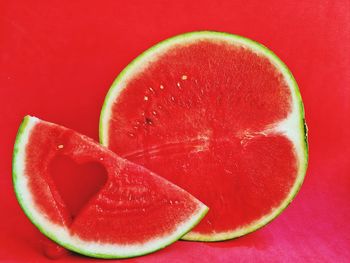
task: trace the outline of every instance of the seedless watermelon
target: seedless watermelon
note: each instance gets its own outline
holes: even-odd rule
[[[20,204],[31,221],[47,236],[66,248],[85,255],[104,258],[113,258],[137,256],[157,250],[177,240],[192,228],[203,217],[207,210],[206,206],[183,190],[146,169],[119,157],[109,150],[101,146],[91,139],[76,132],[58,125],[40,120],[34,117],[26,116],[19,130],[15,145],[13,163],[13,179],[16,194]],[[52,174],[52,165],[54,161],[58,170],[57,158],[68,158],[73,162],[86,165],[94,163],[104,167],[108,177],[99,190],[77,211],[73,206],[69,207]],[[87,173],[91,170],[93,166],[88,166]],[[66,173],[62,172],[59,176],[64,177]],[[63,179],[67,181],[73,179],[69,177]]]
[[[302,100],[296,83],[291,73],[283,62],[271,51],[260,44],[246,38],[225,33],[211,32],[195,32],[176,36],[160,43],[146,51],[125,68],[112,85],[104,102],[100,120],[100,142],[116,153],[148,168],[183,188],[207,204],[210,208],[208,215],[183,239],[209,241],[224,240],[240,236],[258,229],[276,217],[289,204],[300,188],[306,171],[308,153]]]

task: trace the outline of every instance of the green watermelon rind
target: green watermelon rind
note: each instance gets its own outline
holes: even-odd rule
[[[67,249],[86,256],[97,258],[109,259],[124,258],[128,258],[145,255],[159,250],[173,243],[178,240],[195,226],[199,223],[209,210],[206,206],[202,205],[197,213],[192,216],[191,219],[195,218],[190,225],[188,223],[182,230],[181,228],[181,233],[176,236],[172,239],[164,243],[160,246],[155,249],[152,249],[148,251],[141,251],[143,252],[136,251],[127,255],[123,255],[110,253],[109,254],[103,253],[93,253],[87,249],[82,249],[75,246],[66,241],[59,238],[55,235],[51,233],[50,229],[42,225],[33,213],[37,209],[33,207],[29,207],[23,199],[21,192],[21,188],[19,176],[20,171],[18,171],[19,167],[16,165],[19,157],[19,152],[23,148],[26,141],[23,142],[22,139],[28,133],[27,130],[28,123],[30,122],[31,116],[26,116],[23,120],[20,126],[17,134],[13,153],[12,168],[12,177],[14,188],[15,193],[18,201],[22,209],[31,222],[38,228],[40,232],[58,244]],[[34,211],[30,210],[34,209]]]
[[[195,31],[178,35],[162,41],[145,51],[124,68],[122,72],[117,77],[110,88],[106,96],[101,110],[99,128],[99,133],[100,143],[108,147],[108,117],[111,113],[111,106],[114,100],[124,87],[120,89],[119,85],[126,77],[129,74],[140,67],[154,55],[156,56],[158,51],[168,45],[175,43],[181,43],[181,41],[187,41],[193,38],[199,38],[201,37],[208,38],[212,37],[217,38],[222,38],[227,40],[239,42],[268,57],[289,81],[290,87],[295,96],[294,103],[300,118],[299,129],[299,136],[303,139],[297,142],[292,141],[300,146],[303,156],[299,159],[300,165],[297,178],[288,197],[283,201],[279,207],[274,210],[264,218],[250,224],[250,226],[243,226],[241,229],[218,234],[203,234],[190,232],[181,239],[195,241],[221,241],[242,236],[255,231],[269,223],[284,211],[294,198],[299,191],[304,180],[308,164],[308,153],[307,130],[305,119],[304,107],[299,89],[294,77],[288,67],[279,58],[275,53],[263,45],[255,41],[245,37],[224,32],[210,31]]]

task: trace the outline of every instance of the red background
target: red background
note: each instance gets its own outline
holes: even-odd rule
[[[288,262],[350,262],[350,256],[350,154],[350,124],[348,115],[350,111],[350,1],[342,1],[171,1],[9,1],[1,0],[0,5],[0,185],[0,261],[13,262],[17,261],[34,262],[46,261],[40,249],[40,234],[24,215],[15,199],[11,182],[11,167],[12,149],[18,127],[24,115],[29,114],[61,124],[98,139],[98,124],[100,110],[106,93],[117,74],[139,53],[161,40],[180,33],[205,29],[229,32],[249,37],[264,44],[276,52],[292,71],[300,87],[306,110],[306,118],[309,128],[310,162],[304,185],[295,200],[283,214],[266,227],[245,237],[221,243],[202,243],[178,242],[163,250],[147,256],[131,259],[130,262]],[[76,255],[71,255],[61,260],[83,261],[91,259]]]

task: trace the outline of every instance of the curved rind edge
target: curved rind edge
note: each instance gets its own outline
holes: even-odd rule
[[[37,227],[40,232],[61,246],[67,249],[86,256],[97,258],[109,259],[124,258],[128,258],[140,256],[155,252],[173,243],[181,238],[185,234],[198,224],[206,214],[208,211],[210,209],[203,204],[198,201],[200,207],[196,213],[192,215],[190,219],[193,219],[191,224],[182,229],[181,233],[180,233],[172,239],[158,247],[152,250],[132,253],[126,256],[125,255],[121,256],[118,254],[109,253],[111,254],[101,253],[92,253],[88,250],[80,249],[66,241],[62,240],[58,238],[54,235],[46,228],[41,225],[35,217],[32,210],[35,210],[34,205],[32,208],[26,205],[22,197],[20,187],[20,180],[18,177],[19,174],[18,167],[16,164],[18,160],[18,153],[21,149],[25,150],[24,146],[23,137],[30,133],[28,129],[28,125],[31,120],[38,121],[40,120],[34,117],[33,117],[29,116],[25,116],[18,130],[14,147],[13,157],[12,164],[12,177],[14,188],[15,193],[18,201],[22,209],[31,222]]]
[[[276,62],[275,66],[283,73],[285,77],[288,77],[291,83],[290,87],[294,91],[298,101],[298,107],[300,119],[301,119],[299,132],[303,140],[299,142],[303,150],[304,157],[301,161],[300,165],[302,170],[300,172],[293,187],[294,191],[290,193],[288,198],[283,201],[281,206],[272,212],[265,221],[246,228],[238,233],[236,230],[218,234],[207,235],[191,232],[182,237],[183,240],[196,241],[221,241],[231,239],[245,235],[255,231],[266,225],[273,220],[284,211],[294,198],[299,191],[304,180],[308,164],[308,150],[307,133],[305,120],[304,107],[299,89],[294,77],[289,69],[281,59],[272,51],[262,44],[248,38],[224,32],[210,31],[195,31],[174,36],[160,42],[143,52],[124,68],[114,81],[107,94],[101,110],[99,128],[99,135],[100,143],[108,147],[107,136],[108,128],[106,123],[108,123],[107,116],[110,112],[113,101],[113,96],[120,91],[117,90],[120,83],[128,72],[136,68],[138,63],[152,53],[157,54],[157,49],[182,39],[190,39],[202,36],[205,37],[222,37],[243,43],[267,56],[271,62]]]

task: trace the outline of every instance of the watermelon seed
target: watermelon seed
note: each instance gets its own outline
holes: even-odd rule
[[[177,86],[180,90],[181,88],[181,86],[179,82],[177,82]]]
[[[103,161],[105,159],[102,157],[98,160]]]
[[[165,87],[162,85],[160,85],[160,89],[163,90],[164,90]]]
[[[157,114],[157,112],[156,111],[152,111],[152,113],[155,117]]]
[[[127,134],[131,137],[135,137],[135,134],[133,133],[129,133]]]
[[[154,93],[154,89],[151,87],[149,87],[149,90],[153,93]]]
[[[148,96],[144,96],[144,100],[147,101],[149,100]]]
[[[183,80],[187,80],[188,77],[185,75],[184,75],[180,78]]]
[[[56,147],[59,149],[63,149],[64,147],[65,146],[61,144]]]
[[[151,119],[147,117],[145,119],[145,123],[150,125],[154,124],[153,123],[152,119]]]
[[[175,101],[175,97],[173,96],[171,96],[171,99],[174,103]]]

